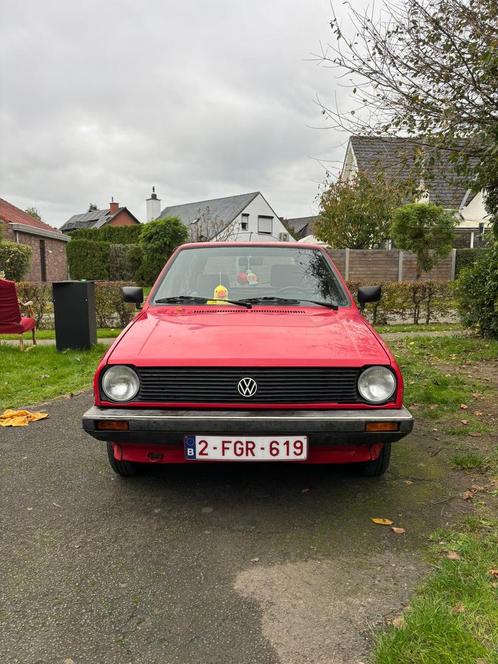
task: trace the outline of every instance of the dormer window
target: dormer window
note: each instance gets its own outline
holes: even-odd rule
[[[244,231],[248,231],[249,227],[249,213],[245,213],[241,215],[241,230]]]

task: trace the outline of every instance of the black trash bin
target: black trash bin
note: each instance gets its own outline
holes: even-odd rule
[[[67,349],[89,349],[97,343],[96,313],[95,298],[95,282],[69,281],[53,282],[53,296],[56,342],[56,347],[59,351]]]

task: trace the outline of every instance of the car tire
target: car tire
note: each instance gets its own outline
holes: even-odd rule
[[[139,464],[137,463],[126,461],[119,461],[115,459],[113,446],[111,442],[107,442],[107,452],[110,465],[114,472],[120,476],[126,478],[131,477],[135,475],[139,472]]]
[[[359,464],[361,466],[359,470],[362,476],[369,477],[378,477],[383,475],[389,467],[391,454],[391,443],[385,443],[377,459]]]

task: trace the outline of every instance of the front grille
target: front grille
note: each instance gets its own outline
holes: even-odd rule
[[[363,402],[357,391],[357,380],[361,370],[356,368],[285,367],[136,367],[140,379],[141,389],[135,401],[174,403],[243,403],[249,407],[253,404],[324,403],[348,404]],[[257,382],[257,392],[251,397],[245,397],[239,394],[237,387],[239,380],[248,376]]]

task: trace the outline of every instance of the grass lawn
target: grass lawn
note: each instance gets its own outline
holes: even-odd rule
[[[107,328],[97,328],[97,338],[114,338],[118,336],[122,330],[121,329]],[[55,339],[55,330],[51,329],[42,329],[36,331],[36,339]],[[19,339],[18,335],[6,334],[0,336],[0,340],[11,340],[9,339],[17,340]],[[31,342],[31,338],[28,333],[25,337],[26,345],[29,346]]]
[[[459,332],[463,330],[463,327],[458,323],[440,323],[420,324],[416,325],[412,323],[401,323],[403,324],[379,325],[374,326],[379,333],[406,332],[418,332],[420,333],[438,331],[450,331]]]
[[[90,387],[95,369],[101,357],[108,348],[103,345],[98,345],[89,351],[71,351],[57,352],[54,346],[39,346],[22,354],[17,347],[0,346],[0,412],[7,408],[21,408]]]
[[[474,482],[479,494],[473,505],[475,512],[452,530],[441,530],[433,534],[430,555],[433,573],[419,588],[408,609],[392,626],[378,636],[374,660],[378,664],[496,664],[498,660],[498,530],[497,509],[498,483],[498,450],[491,436],[493,417],[497,409],[498,399],[492,385],[498,357],[498,341],[466,337],[420,337],[415,339],[403,338],[390,344],[403,369],[406,385],[405,401],[413,410],[416,417],[422,415],[437,434],[442,445],[449,442],[448,467],[469,475],[469,486]],[[454,445],[451,441],[454,434],[459,436]]]

